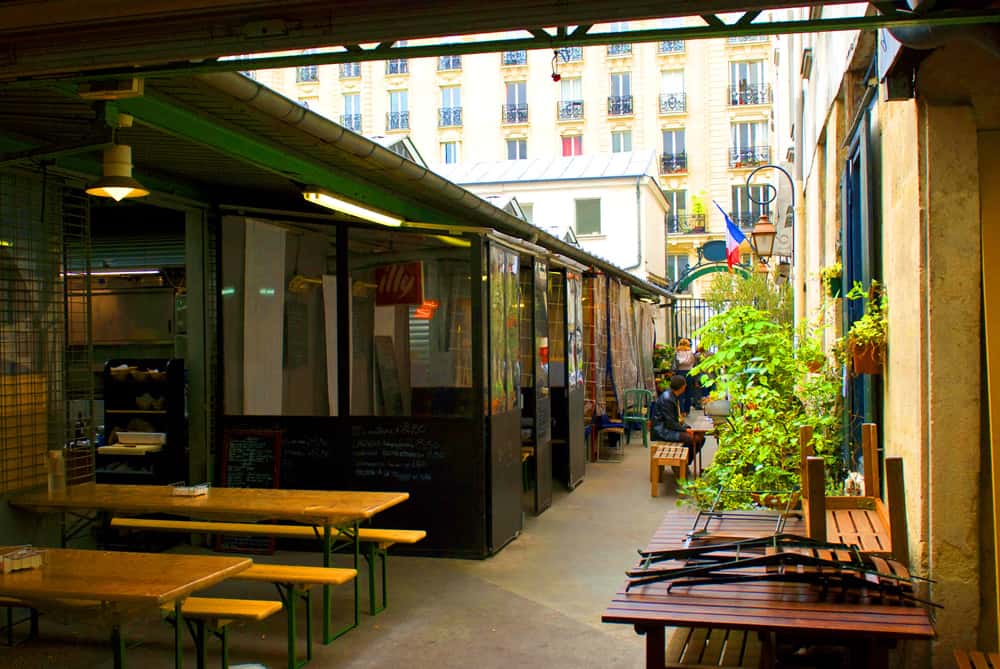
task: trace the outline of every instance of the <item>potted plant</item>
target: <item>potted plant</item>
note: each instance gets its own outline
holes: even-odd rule
[[[842,278],[843,269],[840,262],[837,262],[832,265],[823,267],[820,272],[820,277],[827,293],[830,297],[837,298],[842,296],[843,288],[843,276]]]
[[[703,233],[706,229],[706,207],[703,195],[693,195],[691,199],[691,206],[689,218],[690,222],[689,227],[691,233]]]
[[[860,282],[856,282],[848,294],[848,299],[864,299],[866,308],[862,317],[852,323],[848,332],[847,338],[855,375],[866,374],[881,374],[885,349],[887,341],[887,308],[886,299],[877,281],[873,281],[870,291],[866,291]]]

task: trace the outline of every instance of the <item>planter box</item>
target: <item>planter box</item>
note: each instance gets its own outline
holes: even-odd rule
[[[873,344],[869,344],[862,346],[858,346],[852,343],[851,345],[853,368],[855,375],[867,374],[872,375],[878,375],[882,373],[883,355],[882,347]]]

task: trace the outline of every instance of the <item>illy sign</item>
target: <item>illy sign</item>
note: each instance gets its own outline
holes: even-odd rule
[[[423,295],[422,262],[415,262],[395,264],[378,267],[375,272],[376,290],[376,306],[403,305],[421,305],[424,300]]]

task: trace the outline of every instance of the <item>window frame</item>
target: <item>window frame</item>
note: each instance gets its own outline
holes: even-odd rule
[[[601,198],[574,198],[574,231],[577,237],[597,237],[603,235]],[[597,219],[596,223],[597,227],[596,231],[589,231],[585,232],[580,229],[581,217],[581,205],[592,207],[596,202],[596,209]]]

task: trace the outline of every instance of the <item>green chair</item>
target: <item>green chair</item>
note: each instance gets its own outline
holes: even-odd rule
[[[642,433],[644,447],[648,449],[649,439],[648,424],[650,409],[654,400],[653,392],[643,389],[626,389],[624,393],[624,404],[622,414],[622,421],[626,430],[626,443],[630,442],[631,431],[635,425],[638,425]]]

